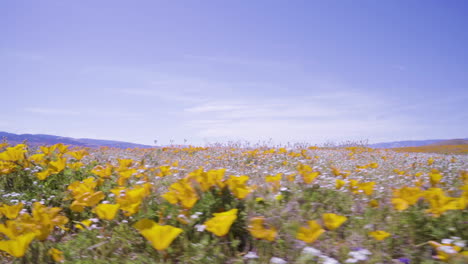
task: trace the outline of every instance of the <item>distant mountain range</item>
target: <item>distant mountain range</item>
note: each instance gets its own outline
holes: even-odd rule
[[[5,138],[9,143],[13,144],[17,144],[21,143],[25,141],[30,145],[51,145],[61,143],[68,145],[76,146],[91,147],[99,147],[103,146],[119,148],[149,148],[154,146],[133,143],[127,142],[108,140],[91,139],[83,138],[78,139],[74,138],[66,137],[62,137],[53,135],[37,134],[16,134],[4,132],[0,132],[0,140]]]
[[[0,140],[4,138],[11,144],[18,144],[25,141],[30,145],[51,145],[61,143],[74,146],[93,147],[99,147],[103,146],[119,148],[150,148],[155,146],[153,146],[120,141],[78,138],[62,137],[53,135],[37,134],[15,134],[0,131]],[[412,147],[416,147],[430,145],[461,145],[468,144],[468,138],[463,139],[453,139],[449,140],[443,139],[417,140],[388,142],[369,144],[369,147],[376,148],[389,148]]]
[[[449,140],[445,139],[441,139],[419,140],[403,141],[387,142],[371,144],[370,143],[369,147],[376,148],[390,148],[411,147],[416,147],[430,145],[461,145],[468,144],[468,138],[464,138],[466,139],[451,139]]]

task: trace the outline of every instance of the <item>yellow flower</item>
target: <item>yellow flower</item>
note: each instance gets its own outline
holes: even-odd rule
[[[94,206],[100,202],[101,200],[105,198],[105,194],[101,191],[90,193],[85,193],[79,196],[75,197],[75,201],[71,204],[70,209],[75,212],[82,212],[84,211],[84,207],[90,207]]]
[[[153,247],[157,250],[164,250],[169,247],[169,246],[173,241],[183,230],[179,228],[168,225],[160,225],[153,221],[147,219],[145,222],[147,222],[146,224],[138,225],[136,223],[135,227],[146,239],[150,241]],[[138,222],[142,224],[141,220]]]
[[[460,199],[446,196],[443,190],[439,188],[431,188],[426,190],[424,195],[426,200],[430,203],[430,208],[425,211],[431,213],[433,217],[438,217],[446,211],[449,210],[463,210],[465,206],[464,199]]]
[[[7,220],[4,224],[0,224],[0,233],[5,235],[6,236],[11,239],[13,239],[18,236],[21,235],[23,230],[22,229],[21,224],[19,221],[13,220]]]
[[[427,163],[429,166],[433,164],[434,163],[434,159],[432,157],[428,159],[427,162]]]
[[[199,184],[202,190],[202,191],[206,191],[212,187],[217,186],[221,188],[223,188],[225,184],[224,185],[223,180],[226,169],[210,170],[205,172],[202,166],[200,168],[196,170],[191,172],[188,176],[187,179],[192,179]]]
[[[292,174],[287,175],[287,180],[290,182],[294,182],[297,175],[297,174],[294,173]]]
[[[35,233],[29,233],[22,235],[18,236],[13,239],[10,240],[0,241],[0,251],[4,251],[13,256],[17,258],[23,257],[25,254],[31,242],[35,237]]]
[[[264,198],[260,197],[257,197],[255,200],[257,203],[264,202]]]
[[[271,186],[273,190],[275,190],[279,189],[280,185],[280,182],[282,177],[282,173],[279,173],[275,175],[269,175],[265,176],[265,182],[270,183]]]
[[[98,204],[94,209],[95,213],[97,214],[100,219],[107,220],[113,220],[115,217],[120,207],[120,205],[118,204]]]
[[[35,163],[39,163],[43,164],[44,160],[44,159],[46,155],[42,153],[37,153],[39,154],[36,154],[29,156],[29,160],[34,162]]]
[[[61,208],[55,207],[47,207],[43,205],[38,202],[33,204],[32,216],[28,214],[22,214],[18,219],[24,229],[28,232],[36,232],[36,238],[41,241],[46,240],[49,235],[53,230],[57,226],[65,230],[64,225],[69,222],[68,218],[62,215],[59,215]]]
[[[373,237],[375,239],[379,241],[383,240],[391,235],[391,234],[385,231],[381,230],[379,230],[375,231],[369,232],[369,235]]]
[[[311,172],[302,172],[301,175],[305,183],[309,184],[317,178],[320,174],[321,173],[317,171],[313,171]]]
[[[54,173],[53,170],[49,168],[50,169],[47,169],[39,172],[38,171],[36,175],[39,180],[44,180],[48,177]]]
[[[230,210],[225,212],[219,213],[213,213],[214,217],[206,221],[204,224],[206,226],[206,230],[207,230],[213,233],[218,236],[222,236],[226,235],[229,231],[230,228],[233,223],[237,218],[237,215],[238,209],[232,209]]]
[[[308,227],[300,227],[296,235],[296,238],[303,241],[307,243],[312,243],[317,240],[319,236],[325,232],[325,230],[316,222],[318,221],[308,221]]]
[[[55,248],[51,248],[48,252],[48,253],[52,258],[55,262],[62,262],[64,259],[63,252]]]
[[[160,177],[164,177],[170,175],[172,173],[171,168],[171,166],[161,166],[156,169],[160,170],[155,174]]]
[[[18,215],[20,211],[21,211],[23,207],[23,203],[18,203],[18,204],[10,206],[9,206],[5,204],[0,207],[0,217],[3,213],[3,215],[10,219],[15,219]]]
[[[369,201],[368,205],[374,208],[375,208],[379,207],[379,203],[378,200],[372,199],[374,200]]]
[[[418,200],[422,195],[423,194],[421,190],[417,187],[402,187],[401,189],[397,189],[393,191],[393,195],[392,202],[394,206],[395,210],[402,211],[406,209],[411,205],[412,205],[416,204]]]
[[[441,244],[435,241],[429,241],[428,244],[432,246],[436,251],[437,255],[433,257],[435,257],[435,258],[445,262],[448,262],[453,259],[454,261],[457,256],[462,258],[459,260],[467,259],[465,254],[468,253],[467,251],[463,252],[458,252],[464,249],[460,247],[455,245],[449,244]],[[454,263],[458,263],[456,260]],[[466,263],[466,260],[465,262],[462,263]]]
[[[82,160],[84,156],[89,155],[89,154],[85,149],[81,149],[76,151],[66,153],[71,156],[77,160],[78,161]]]
[[[233,195],[240,199],[244,199],[251,191],[252,193],[252,188],[251,188],[245,184],[249,179],[249,177],[245,175],[239,176],[237,176],[231,175],[227,181],[225,181]]]
[[[274,198],[276,199],[274,200],[280,201],[284,199],[284,196],[281,194],[276,195]]]
[[[430,182],[433,187],[434,187],[440,182],[443,176],[442,175],[437,169],[432,169],[430,173],[429,172]]]
[[[341,189],[346,183],[345,181],[340,179],[336,179],[336,183],[335,185],[336,189]]]
[[[363,191],[367,196],[372,195],[374,188],[375,182],[365,182],[357,184],[359,187],[358,188]]]
[[[277,234],[277,229],[273,228],[268,229],[264,227],[264,223],[265,219],[262,217],[255,217],[251,219],[250,218],[250,223],[248,229],[252,236],[258,239],[268,240],[269,241],[273,241],[275,238]]]
[[[170,203],[175,204],[180,203],[184,208],[189,209],[193,207],[199,198],[197,194],[195,189],[191,186],[187,179],[181,179],[170,186],[168,192],[161,196]]]
[[[322,215],[322,218],[324,222],[325,227],[330,230],[334,230],[341,226],[347,219],[347,217],[330,213],[326,213]]]
[[[344,179],[348,177],[351,173],[350,171],[345,171],[341,172],[338,168],[334,167],[331,167],[332,173],[336,176],[340,176]]]
[[[50,162],[49,165],[52,170],[53,173],[56,174],[57,174],[65,169],[66,165],[66,158],[60,158],[55,161]]]
[[[14,147],[8,147],[5,151],[0,153],[0,160],[12,162],[16,162],[25,159],[26,147],[27,146],[23,144],[19,144]]]
[[[111,190],[116,196],[116,203],[120,205],[120,209],[124,211],[124,215],[129,216],[134,214],[139,211],[140,206],[144,198],[148,196],[150,191],[148,186],[150,185],[145,184],[142,186],[140,186],[133,189],[126,189],[121,187]]]
[[[113,168],[111,164],[108,164],[104,167],[100,165],[99,165],[93,168],[94,169],[90,171],[102,178],[110,178],[112,174],[113,170]]]
[[[66,151],[67,153],[68,147],[67,145],[63,145],[62,143],[59,143],[54,145],[55,147],[59,152],[59,154],[64,154]]]
[[[82,221],[78,224],[75,224],[75,228],[82,230],[86,228],[90,227],[93,222],[91,220],[87,219]]]

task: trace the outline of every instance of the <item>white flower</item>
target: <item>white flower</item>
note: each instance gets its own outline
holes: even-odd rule
[[[336,259],[326,256],[320,256],[321,262],[323,264],[339,264],[339,263]]]
[[[195,225],[196,230],[199,232],[203,232],[205,230],[206,226],[204,225],[196,224],[198,225]]]
[[[313,247],[305,247],[302,252],[303,254],[315,256],[321,256],[322,254],[323,253],[319,250]]]
[[[452,247],[450,246],[441,246],[439,247],[438,248],[438,249],[448,254],[454,254],[458,252]]]
[[[358,261],[359,260],[352,258],[348,258],[350,259],[345,260],[345,263],[357,263]]]
[[[99,221],[99,219],[97,218],[90,218],[89,220],[93,222],[94,223],[100,222]]]
[[[465,241],[456,241],[454,244],[454,245],[462,248],[465,247],[466,244]]]
[[[359,252],[366,255],[371,255],[372,254],[369,250],[365,249],[360,249]]]
[[[453,241],[453,239],[442,239],[441,242],[443,244],[451,244]]]
[[[350,252],[349,255],[353,258],[357,260],[365,260],[367,259],[367,255],[359,252],[360,251],[352,251],[354,252]]]
[[[280,258],[274,257],[273,256],[270,260],[270,264],[285,264],[288,262]]]
[[[258,258],[258,255],[254,252],[251,251],[249,252],[245,255],[244,254],[244,258],[251,259]]]

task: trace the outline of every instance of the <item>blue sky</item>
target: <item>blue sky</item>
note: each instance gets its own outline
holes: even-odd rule
[[[8,0],[0,2],[0,79],[2,105],[0,131],[19,133],[38,133],[77,137],[121,140],[149,144],[156,140],[161,144],[182,143],[200,144],[241,140],[254,142],[272,139],[274,143],[299,142],[321,143],[328,141],[367,139],[371,142],[417,139],[468,137],[468,131],[468,2],[463,0],[439,1],[353,1],[349,0],[305,1],[137,1]]]

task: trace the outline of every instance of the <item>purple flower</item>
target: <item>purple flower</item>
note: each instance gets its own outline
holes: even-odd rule
[[[410,264],[410,259],[406,258],[402,257],[404,258],[399,258],[398,260],[402,263],[406,264]]]

